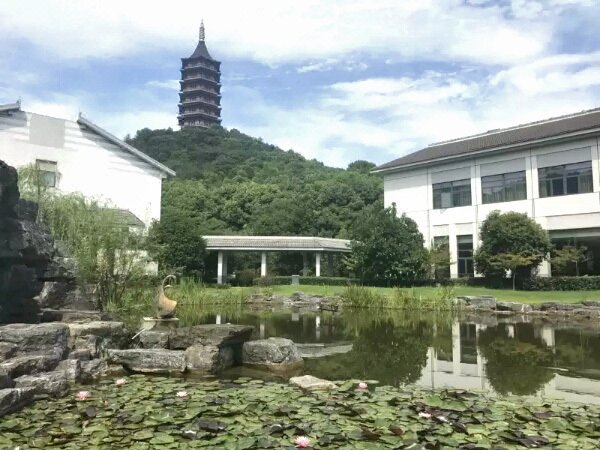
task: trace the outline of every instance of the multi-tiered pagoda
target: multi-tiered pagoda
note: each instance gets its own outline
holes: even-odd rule
[[[220,114],[220,85],[220,63],[210,56],[205,43],[205,33],[204,24],[201,22],[198,45],[192,55],[187,58],[182,58],[182,77],[180,83],[181,87],[178,120],[181,127],[195,126],[204,127],[209,127],[213,125],[220,125],[221,121]]]

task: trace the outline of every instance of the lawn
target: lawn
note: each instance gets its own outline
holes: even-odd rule
[[[455,290],[457,296],[468,295],[490,295],[501,301],[512,301],[524,303],[539,303],[551,301],[574,303],[586,300],[600,300],[600,290],[586,291],[516,291],[504,289],[492,289],[476,287],[456,287]],[[295,292],[303,292],[307,294],[314,294],[329,295],[338,294],[343,291],[344,286],[324,286],[302,285],[298,286],[284,285],[270,287],[275,294],[285,295],[289,295]],[[429,296],[438,288],[430,287],[414,288],[417,293],[425,297]],[[373,290],[385,295],[392,293],[392,288],[375,288],[374,286]]]

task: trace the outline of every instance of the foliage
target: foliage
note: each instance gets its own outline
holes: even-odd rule
[[[542,262],[550,253],[552,246],[547,231],[525,214],[513,212],[502,213],[498,211],[492,211],[482,224],[480,234],[481,246],[475,251],[474,258],[477,271],[490,278],[503,278],[509,268],[500,262],[515,264],[518,262],[516,276],[528,278],[532,270]],[[525,265],[525,259],[519,259],[514,257],[498,259],[498,255],[517,255],[528,260]]]
[[[534,291],[587,291],[600,290],[600,276],[581,276],[579,277],[555,276],[553,277],[535,277],[527,281],[524,286],[524,289]]]
[[[516,276],[519,269],[530,267],[536,262],[536,258],[530,255],[522,254],[499,253],[490,257],[489,260],[489,264],[492,270],[499,272],[503,271],[506,272],[510,270],[513,290],[515,290]]]
[[[450,257],[449,246],[448,244],[432,244],[432,245],[428,253],[429,263],[432,268],[432,272],[435,280],[438,281],[445,280],[450,278],[450,265],[453,263]]]
[[[339,382],[333,391],[308,394],[290,384],[245,378],[230,380],[200,380],[134,375],[126,378],[125,384],[116,387],[114,379],[108,379],[92,386],[76,386],[75,390],[90,390],[87,401],[76,401],[74,390],[66,398],[40,401],[18,413],[5,416],[0,424],[0,446],[4,448],[24,447],[55,448],[108,448],[115,449],[202,448],[243,449],[293,448],[296,436],[307,436],[312,448],[330,449],[501,448],[512,449],[529,447],[597,449],[597,418],[600,414],[599,406],[533,398],[503,398],[457,390],[429,390],[416,387],[379,386],[368,379],[369,391],[363,392],[355,390],[359,379]],[[416,360],[411,353],[413,342],[399,335],[398,346],[383,353],[387,362],[403,356]],[[420,344],[414,354],[424,358]],[[375,360],[379,353],[372,350],[369,358]],[[188,393],[179,399],[176,392]]]
[[[46,182],[42,172],[36,164],[29,164],[18,169],[18,186],[22,198],[35,202],[38,206],[38,211],[37,222],[41,221],[41,215],[47,202],[52,200],[55,192]]]
[[[556,270],[560,274],[564,274],[571,265],[575,265],[575,275],[579,277],[579,264],[580,264],[586,261],[586,256],[587,248],[584,246],[577,246],[567,245],[559,249],[554,250],[550,261],[551,261],[553,271]]]
[[[458,305],[455,301],[456,295],[453,287],[440,287],[425,295],[420,294],[415,288],[407,289],[395,288],[390,295],[385,295],[367,287],[361,286],[349,286],[341,293],[345,307],[364,308],[390,308],[412,310],[427,310],[450,311],[457,309]]]
[[[364,216],[354,223],[352,230],[351,254],[347,260],[349,270],[364,282],[387,286],[400,285],[409,285],[415,282],[426,278],[428,271],[428,256],[423,244],[423,236],[419,231],[416,223],[405,215],[398,217],[395,206],[383,209],[380,204],[375,204],[366,211]]]
[[[359,279],[343,277],[327,277],[299,276],[299,281],[300,285],[312,285],[335,286],[346,286],[356,284]],[[256,278],[253,283],[260,286],[271,285],[291,285],[292,280],[291,276],[275,276],[274,277]]]

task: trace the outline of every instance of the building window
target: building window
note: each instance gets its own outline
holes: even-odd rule
[[[471,206],[471,183],[470,179],[465,179],[456,181],[439,183],[433,184],[433,209],[441,209],[462,206]]]
[[[57,184],[57,163],[52,161],[40,160],[36,160],[35,164],[39,174],[40,184],[45,187],[49,187],[54,188]]]
[[[592,169],[591,161],[587,161],[578,163],[542,168],[538,169],[539,177],[539,191],[540,197],[549,197],[593,192]]]
[[[473,239],[472,235],[461,235],[457,237],[457,244],[458,266],[458,277],[470,277],[474,276],[473,253]]]
[[[449,236],[434,236],[433,243],[433,247],[431,250],[431,256],[435,280],[442,280],[450,278],[450,259]]]
[[[482,188],[482,201],[484,204],[506,202],[519,200],[523,200],[527,198],[526,185],[526,176],[525,171],[519,171],[500,175],[486,176],[481,178]]]

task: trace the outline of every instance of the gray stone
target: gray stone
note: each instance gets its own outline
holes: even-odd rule
[[[15,344],[7,342],[0,342],[0,362],[1,362],[15,355],[19,347]]]
[[[99,357],[102,349],[102,338],[95,335],[85,335],[83,336],[78,336],[71,340],[70,346],[69,357],[71,359],[91,359]]]
[[[79,381],[81,373],[81,364],[80,360],[72,359],[67,359],[62,361],[57,365],[56,370],[63,371],[68,381],[74,382],[75,381]]]
[[[315,377],[311,375],[305,375],[303,376],[293,377],[289,379],[289,383],[298,387],[304,390],[308,391],[329,390],[336,389],[337,387],[333,382]]]
[[[181,351],[161,349],[139,349],[117,350],[109,349],[107,352],[109,362],[122,365],[127,369],[135,372],[148,373],[171,373],[184,372],[186,368],[186,363],[185,352]]]
[[[228,345],[240,345],[249,340],[253,330],[252,326],[226,324],[222,325],[212,324],[210,325],[200,325],[175,329],[170,332],[169,341],[169,349],[175,349],[182,350],[196,344],[221,346]]]
[[[54,370],[62,358],[62,356],[56,352],[54,353],[50,352],[46,354],[35,354],[35,353],[17,356],[0,363],[0,372],[5,373],[13,379],[23,375],[35,374]]]
[[[234,360],[234,353],[232,348],[228,346],[223,347],[219,347],[212,345],[195,345],[189,347],[185,350],[186,362],[186,368],[189,370],[193,370],[213,373],[217,373],[229,367],[233,366]]]
[[[35,375],[25,375],[14,379],[16,388],[33,388],[35,395],[45,394],[54,397],[60,397],[67,393],[69,388],[68,381],[66,375],[63,371],[58,370]]]
[[[290,368],[301,366],[303,361],[294,342],[288,339],[271,337],[271,338],[252,341],[247,342],[243,344],[242,353],[242,364],[249,365],[255,367],[262,367],[274,370],[286,370]]]
[[[34,396],[34,388],[11,388],[9,389],[0,389],[0,417],[1,417],[9,413],[15,412],[21,409],[25,406],[33,402]]]
[[[541,304],[540,309],[543,311],[569,311],[575,309],[576,306],[573,304],[564,303],[556,302],[545,302]]]
[[[463,301],[469,306],[475,309],[481,309],[492,310],[496,308],[496,299],[491,296],[462,296],[457,298]]]
[[[143,330],[138,336],[138,343],[139,347],[148,349],[151,348],[169,348],[169,330],[163,330],[159,331],[155,330]]]
[[[109,367],[106,360],[102,359],[93,359],[88,361],[80,361],[80,373],[79,377],[80,381],[84,383],[88,383],[99,378],[107,375],[109,371]]]
[[[88,322],[72,323],[67,324],[70,330],[69,347],[75,348],[79,339],[84,336],[96,336],[100,338],[97,342],[100,351],[109,348],[123,348],[127,346],[129,339],[128,333],[122,322],[112,321],[92,321]]]
[[[28,352],[44,352],[49,350],[58,351],[62,355],[66,352],[69,333],[69,329],[66,324],[58,323],[44,323],[42,324],[11,324],[0,327],[0,341],[3,342],[17,345],[19,353]]]
[[[589,307],[596,308],[600,309],[600,301],[596,300],[587,300],[582,302],[583,305]]]
[[[0,389],[3,389],[10,388],[14,387],[14,382],[13,380],[6,371],[2,370],[1,372],[0,370]]]
[[[41,310],[41,322],[65,322],[69,323],[74,322],[107,321],[111,320],[111,316],[109,313],[92,310],[56,309],[45,308]]]
[[[506,302],[498,301],[496,304],[496,309],[499,311],[506,311],[518,313],[528,313],[532,311],[531,305],[514,302]]]

